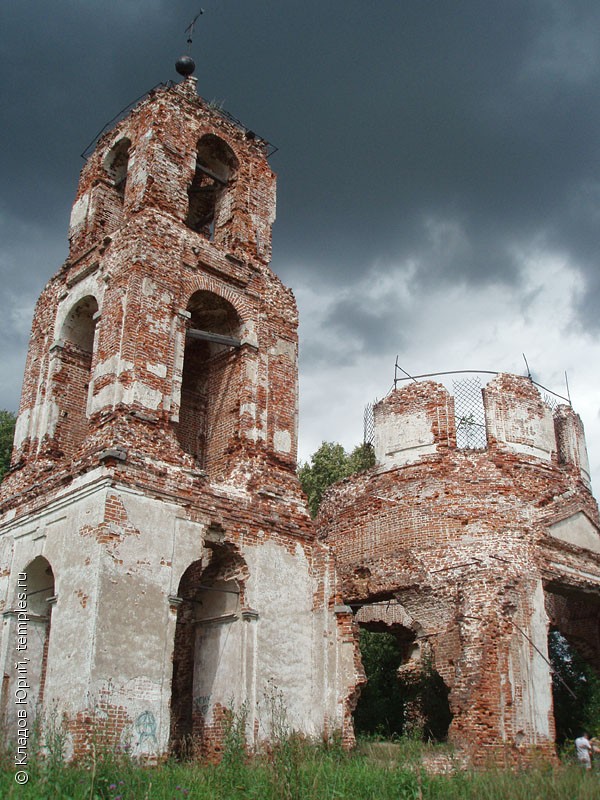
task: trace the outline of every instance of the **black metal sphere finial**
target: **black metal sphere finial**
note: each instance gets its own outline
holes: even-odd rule
[[[192,75],[195,70],[195,62],[191,57],[187,55],[182,55],[177,61],[175,66],[177,73],[183,76],[188,76]]]
[[[177,73],[185,77],[191,76],[195,70],[195,61],[188,55],[182,55],[175,64]],[[188,35],[187,41],[188,51],[191,49],[194,27],[199,17],[205,12],[201,8],[198,13],[185,30]]]

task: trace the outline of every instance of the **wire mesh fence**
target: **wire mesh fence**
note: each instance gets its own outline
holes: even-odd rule
[[[452,380],[452,394],[454,398],[457,447],[461,449],[470,449],[479,450],[488,448],[482,389],[482,381],[487,384],[488,380],[487,375],[496,376],[501,373],[485,370],[476,370],[452,371],[412,375],[401,368],[396,359],[394,381],[391,391],[396,391],[403,381],[418,381],[431,378],[449,378],[454,375],[462,376]],[[374,406],[377,400],[364,406],[363,425],[363,443],[373,445],[375,440]],[[540,390],[541,399],[553,412],[560,402],[571,404],[570,398],[559,394],[530,379],[532,384]],[[450,388],[445,381],[446,388]]]
[[[363,444],[374,445],[375,434],[374,411],[374,402],[370,402],[364,407],[363,424]]]
[[[461,449],[485,449],[487,445],[487,440],[481,382],[479,376],[463,378],[453,381],[453,391],[455,407],[455,412],[457,447]]]

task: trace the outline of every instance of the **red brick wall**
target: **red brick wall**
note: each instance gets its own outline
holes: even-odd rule
[[[209,475],[217,477],[224,475],[228,464],[228,455],[239,432],[239,355],[234,349],[214,357],[210,360],[207,381],[207,394],[208,398],[206,420],[206,444],[205,467]]]
[[[266,145],[260,138],[247,138],[245,130],[211,109],[195,93],[193,80],[182,85],[154,93],[101,140],[82,172],[72,223],[70,258],[46,287],[37,308],[21,403],[24,436],[14,454],[19,474],[11,477],[7,496],[33,484],[49,464],[60,464],[60,455],[83,463],[96,453],[116,445],[137,452],[141,438],[155,449],[146,454],[190,467],[190,454],[215,478],[223,477],[246,457],[255,460],[258,453],[292,472],[296,464],[297,362],[269,353],[280,340],[295,348],[297,341],[297,312],[292,293],[283,287],[267,266],[275,204],[275,178],[265,157]],[[205,375],[205,387],[192,402],[188,385],[178,392],[183,327],[180,315],[197,291],[210,292],[232,306],[241,326],[250,326],[255,371],[245,369],[249,357],[241,351],[217,359]],[[197,142],[205,133],[220,137],[235,155],[239,165],[231,189],[233,215],[219,227],[212,242],[185,226],[189,189],[195,167]],[[58,307],[73,306],[81,296],[83,286],[98,299],[99,310],[92,376],[92,418],[86,421],[85,389],[87,364],[78,370],[70,355],[54,377],[50,369],[50,346],[61,334],[53,329]],[[108,166],[113,146],[125,136],[129,141],[129,173],[124,199],[116,194]],[[282,429],[290,434],[290,452],[274,452],[273,435]],[[144,433],[130,417],[133,411],[147,425]],[[240,401],[255,411],[241,418]],[[46,407],[55,390],[57,408]],[[32,459],[25,472],[24,459]],[[56,427],[47,423],[56,416]]]
[[[15,468],[0,488],[0,513],[8,512],[23,520],[59,497],[66,503],[69,483],[102,465],[104,476],[139,493],[173,502],[187,520],[216,526],[230,546],[254,546],[271,540],[308,565],[321,590],[315,593],[315,607],[325,603],[324,574],[332,565],[316,543],[296,475],[297,369],[297,310],[293,296],[270,270],[271,228],[275,213],[275,178],[266,159],[266,144],[213,110],[194,94],[193,80],[182,85],[154,93],[103,138],[83,169],[72,220],[69,259],[45,288],[37,307],[23,388],[21,425],[26,434],[15,450]],[[229,191],[234,214],[217,226],[213,242],[185,225],[189,187],[194,171],[197,141],[204,133],[220,136],[240,163]],[[194,296],[199,292],[211,293],[233,308],[239,330],[228,332],[245,339],[241,347],[207,358],[207,348],[185,352],[185,326],[194,323]],[[190,695],[191,608],[181,606],[175,639],[176,678],[173,687],[173,738],[180,740],[197,725],[186,706]],[[78,755],[86,751],[95,727],[109,745],[116,745],[132,722],[121,705],[107,696],[99,699],[101,714],[85,708],[68,720]],[[99,305],[93,357],[89,360],[69,342],[55,359],[60,368],[52,372],[50,349],[61,333],[53,328],[84,297],[95,296]],[[118,497],[109,496],[102,521],[79,531],[94,545],[109,550],[120,535],[152,536],[153,530],[134,530]],[[126,136],[131,141],[128,179],[123,203],[115,196],[105,164],[115,142]],[[206,749],[219,740],[227,718],[221,708],[202,744]],[[238,581],[243,592],[240,564],[233,558],[223,576]],[[237,481],[235,500],[219,481]],[[86,415],[86,385],[91,367],[90,413]],[[276,449],[274,437],[284,440],[289,433],[290,449]],[[57,413],[56,429],[48,421]],[[312,561],[315,547],[322,555]]]
[[[84,350],[70,342],[66,342],[61,353],[61,369],[54,374],[54,386],[53,397],[60,406],[61,414],[57,429],[58,447],[68,458],[72,458],[77,453],[89,430],[89,426],[86,410],[89,385],[91,375],[92,353]]]
[[[537,743],[549,750],[553,745],[532,727],[519,730],[515,696],[530,690],[528,674],[514,667],[530,647],[523,637],[531,634],[536,587],[572,597],[567,606],[551,602],[556,625],[578,640],[592,663],[599,663],[598,613],[595,606],[582,615],[587,591],[596,591],[600,578],[600,554],[558,540],[550,534],[550,525],[580,513],[598,527],[598,508],[578,468],[558,462],[556,445],[538,456],[515,449],[515,443],[530,448],[548,446],[547,426],[539,395],[529,380],[503,375],[485,390],[492,409],[503,417],[496,429],[509,440],[492,437],[487,451],[458,451],[449,420],[447,392],[441,387],[413,384],[383,400],[379,416],[426,414],[433,434],[434,450],[397,468],[375,468],[336,484],[325,496],[317,522],[320,537],[334,548],[343,601],[361,604],[385,599],[400,603],[420,626],[421,634],[430,642],[437,670],[451,689],[450,702],[454,718],[450,733],[455,742],[467,746],[479,744],[480,754],[494,751],[504,740],[519,748]],[[559,414],[575,417],[571,408]]]

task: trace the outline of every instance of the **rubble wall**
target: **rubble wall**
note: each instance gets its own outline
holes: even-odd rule
[[[598,509],[591,492],[582,423],[570,407],[562,406],[552,412],[529,379],[501,374],[487,385],[483,393],[488,445],[482,450],[457,449],[453,399],[443,386],[430,382],[414,383],[390,394],[375,407],[375,468],[336,484],[326,495],[317,522],[320,538],[334,548],[344,601],[360,608],[365,621],[369,605],[386,600],[397,603],[413,622],[450,691],[449,700],[453,717],[449,737],[482,759],[500,751],[518,754],[537,747],[553,752],[554,728],[547,636],[551,626],[568,632],[573,639],[574,607],[587,597],[586,632],[579,626],[579,640],[586,640],[588,658],[598,665],[598,599],[600,580]],[[561,606],[553,598],[570,597]]]
[[[151,760],[185,752],[210,757],[218,755],[229,714],[245,713],[250,745],[271,738],[272,703],[279,703],[293,729],[319,736],[340,730],[348,743],[354,739],[348,704],[359,676],[355,642],[337,609],[339,589],[329,549],[316,539],[295,472],[297,447],[297,312],[294,297],[270,270],[271,226],[275,217],[275,177],[268,164],[266,142],[199,98],[192,77],[177,85],[155,90],[99,141],[83,170],[71,218],[69,258],[44,289],[34,316],[11,468],[0,489],[0,604],[4,617],[0,656],[4,674],[2,707],[9,726],[14,723],[14,692],[19,678],[13,667],[19,608],[18,578],[40,557],[53,575],[54,594],[37,615],[42,647],[32,655],[36,702],[29,714],[56,714],[68,724],[70,752],[77,757],[97,737]]]

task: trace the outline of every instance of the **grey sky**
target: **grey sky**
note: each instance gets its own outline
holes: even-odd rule
[[[538,380],[562,392],[564,370],[570,371],[575,405],[586,425],[591,459],[600,473],[600,431],[597,360],[600,354],[600,225],[600,4],[575,0],[503,0],[502,4],[470,0],[197,0],[5,2],[0,12],[3,114],[0,213],[1,336],[2,340],[0,407],[16,408],[34,299],[66,255],[66,229],[84,147],[119,110],[157,83],[177,78],[172,63],[185,49],[185,26],[203,4],[193,47],[200,94],[217,101],[280,149],[270,160],[278,176],[278,218],[274,230],[274,270],[296,291],[301,313],[302,436],[304,457],[324,438],[340,438],[348,446],[360,439],[363,403],[389,390],[396,353],[411,372],[472,368],[522,371],[524,350]]]

